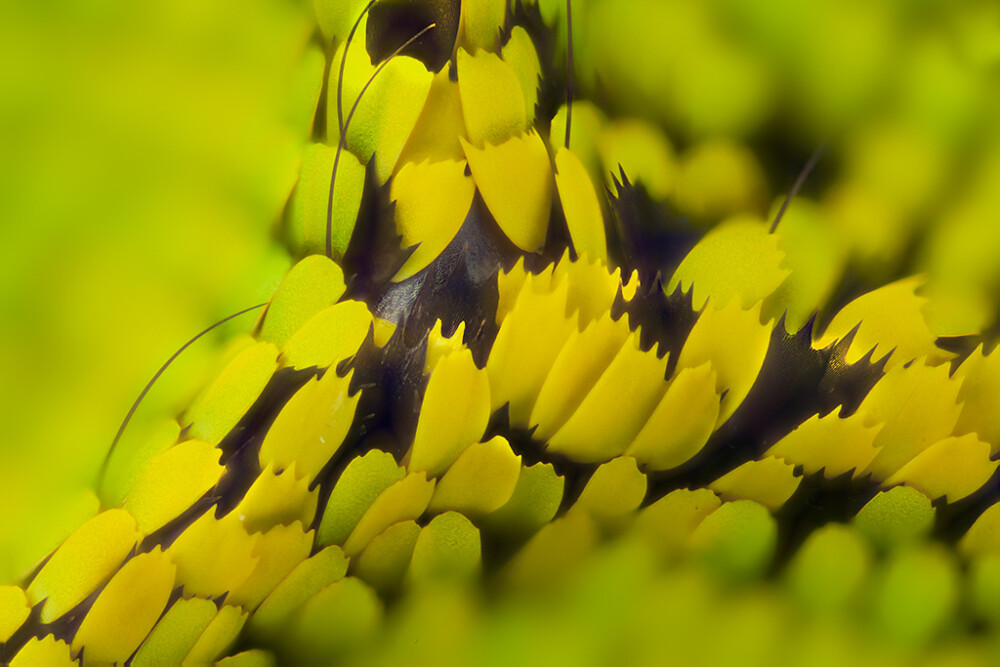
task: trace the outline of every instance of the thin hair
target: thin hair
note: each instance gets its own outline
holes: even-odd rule
[[[163,364],[145,386],[133,403],[114,437],[109,450],[102,465],[101,478],[105,475],[111,458],[123,434],[141,403],[157,381],[172,363],[191,345],[221,325],[237,317],[264,307],[268,304],[265,302],[242,310],[215,322],[190,339],[174,352],[172,356]]]
[[[799,191],[821,157],[826,147],[825,142],[817,148],[799,174],[791,189],[782,204],[769,230],[769,234],[775,232],[789,205],[793,198],[796,197]]]
[[[566,93],[566,101],[567,111],[564,146],[568,149],[570,145],[572,120],[572,107],[574,95],[573,40],[572,17],[572,0],[567,0],[566,4],[567,14],[567,70]]]
[[[426,33],[436,27],[436,23],[431,23],[423,28],[400,46],[387,58],[381,62],[362,88],[355,100],[347,116],[340,126],[340,135],[335,155],[331,176],[328,200],[326,227],[325,251],[328,258],[333,259],[332,232],[333,201],[336,179],[340,158],[346,144],[347,131],[362,98],[381,71],[396,57]],[[366,7],[357,20],[346,42],[340,70],[340,79],[338,83],[338,116],[342,115],[342,85],[348,48],[355,31],[365,13],[374,4],[373,0]]]
[[[345,128],[342,97],[343,93],[343,83],[346,65],[347,55],[355,34],[364,16],[370,10],[377,0],[371,0],[359,14],[349,33],[345,44],[344,53],[340,64],[337,91],[337,99],[338,127],[340,135],[344,135]]]

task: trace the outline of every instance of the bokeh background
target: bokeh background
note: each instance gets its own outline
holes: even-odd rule
[[[93,488],[103,457],[130,404],[161,363],[188,338],[223,316],[266,299],[290,263],[272,240],[272,229],[294,180],[314,101],[295,96],[312,85],[301,73],[313,23],[308,5],[276,0],[249,3],[160,0],[137,3],[117,0],[46,2],[16,0],[0,4],[0,197],[4,235],[0,255],[0,580],[14,580],[98,507]],[[209,365],[226,331],[190,349],[154,390],[127,434],[138,439],[160,418],[177,410]]]
[[[0,11],[0,199],[5,237],[0,249],[0,580],[13,581],[98,507],[94,481],[119,422],[145,381],[181,343],[211,322],[266,298],[289,264],[277,231],[281,211],[295,178],[322,75],[322,56],[310,44],[314,29],[311,1],[282,0],[30,2],[7,0]],[[575,0],[575,64],[580,91],[608,116],[640,119],[655,130],[656,139],[615,148],[655,199],[703,227],[739,211],[767,215],[814,149],[826,142],[827,154],[784,224],[828,230],[814,261],[832,276],[848,271],[858,285],[876,285],[904,273],[923,272],[934,279],[933,319],[938,333],[995,330],[1000,313],[1000,5],[993,0],[938,1],[788,0]],[[226,328],[191,349],[152,392],[126,436],[136,441],[184,404],[226,337]],[[562,22],[565,2],[539,1],[548,21]],[[575,116],[577,142],[586,140],[587,111]],[[250,326],[252,316],[227,331]]]

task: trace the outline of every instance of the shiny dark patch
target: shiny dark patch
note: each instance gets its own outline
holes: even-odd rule
[[[434,24],[434,28],[400,53],[420,60],[432,72],[439,72],[450,60],[457,37],[461,7],[461,0],[381,0],[371,8],[366,33],[366,46],[373,63],[382,62],[414,35],[429,25]]]
[[[642,282],[651,282],[658,274],[670,275],[703,235],[703,230],[693,227],[688,220],[670,211],[665,204],[656,202],[651,198],[641,183],[633,184],[619,164],[619,174],[613,176],[613,189],[606,190],[611,206],[611,219],[606,222],[609,253],[612,263],[622,268],[623,273],[637,271]]]
[[[680,352],[701,312],[693,309],[692,291],[683,292],[679,284],[669,296],[664,292],[661,275],[657,272],[651,280],[640,281],[635,294],[631,300],[626,302],[620,290],[610,312],[615,320],[628,314],[630,327],[633,331],[638,327],[640,331],[640,346],[643,351],[649,351],[659,345],[657,352],[660,357],[665,353],[669,353],[666,375],[671,376],[676,366]]]
[[[341,263],[347,287],[344,300],[351,299],[374,303],[393,277],[404,264],[414,249],[401,247],[402,238],[397,232],[394,219],[395,203],[390,200],[390,182],[380,186],[374,170],[375,158],[366,165],[366,176],[361,205],[354,229]]]

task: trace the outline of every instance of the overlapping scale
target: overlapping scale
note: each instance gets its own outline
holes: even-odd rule
[[[350,395],[349,388],[351,375],[341,378],[334,369],[328,369],[322,378],[311,379],[291,397],[277,415],[263,439],[258,456],[261,467],[272,466],[275,471],[288,469],[294,464],[298,474],[312,481],[341,446],[353,420],[359,397]]]
[[[421,412],[408,462],[408,468],[415,471],[426,471],[431,478],[441,475],[469,445],[478,441],[485,431],[489,417],[490,386],[486,374],[475,366],[470,350],[465,349],[441,358],[431,373],[421,406]],[[462,420],[453,419],[456,412],[465,416]]]
[[[32,580],[26,590],[28,600],[32,606],[44,602],[41,612],[42,623],[49,623],[59,618],[69,611],[111,578],[136,545],[140,537],[135,520],[126,510],[112,509],[103,512],[80,527],[56,550]]]
[[[450,511],[457,511],[474,518],[496,511],[510,500],[517,485],[521,469],[521,458],[512,451],[508,442],[500,435],[485,442],[472,444],[464,450],[437,483],[428,511],[435,514]]]
[[[433,76],[419,60],[402,55],[390,61],[361,98],[347,133],[345,147],[364,164],[374,159],[375,172],[380,183],[385,183],[392,174],[406,142],[413,131],[429,93]],[[340,139],[338,123],[337,95],[338,85],[342,90],[343,116],[345,120],[376,68],[363,48],[356,44],[347,51],[345,42],[341,42],[332,60],[337,65],[330,68],[328,90],[333,92],[327,98],[327,117],[333,121],[327,125],[327,144],[337,146]],[[340,66],[345,50],[347,62],[343,80],[339,80]],[[363,18],[358,31],[363,33],[367,28],[367,18]]]
[[[172,663],[180,663],[186,658],[202,634],[215,617],[218,611],[216,604],[205,598],[192,597],[178,599],[169,607],[145,640],[132,660],[132,664],[139,666]]]
[[[141,533],[148,534],[160,528],[189,508],[218,482],[225,469],[219,462],[222,452],[211,444],[197,440],[190,440],[176,444],[162,453],[149,462],[124,500],[123,507],[134,518]]]
[[[74,653],[86,646],[86,660],[104,664],[123,663],[132,655],[160,617],[174,587],[178,569],[167,555],[157,549],[132,558],[119,570],[98,596],[75,634],[72,646]]]
[[[223,370],[217,378],[203,390],[185,413],[182,424],[194,438],[216,444],[232,429],[258,398],[278,366],[278,349],[271,343],[260,341],[249,346],[238,354]]]

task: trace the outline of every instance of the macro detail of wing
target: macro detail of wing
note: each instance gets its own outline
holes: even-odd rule
[[[658,125],[588,101],[553,102],[551,80],[566,81],[562,3],[495,0],[381,0],[366,13],[364,1],[316,0],[316,14],[327,57],[320,136],[306,150],[283,224],[289,252],[298,257],[250,334],[236,340],[190,405],[140,448],[112,454],[100,491],[102,511],[78,528],[18,585],[0,587],[0,659],[15,664],[260,664],[364,661],[366,649],[406,656],[416,638],[457,635],[490,647],[488,624],[533,595],[581,590],[565,607],[600,608],[591,621],[647,657],[674,641],[679,661],[705,643],[682,635],[720,624],[763,656],[783,656],[780,639],[812,633],[818,645],[903,660],[937,641],[967,635],[994,642],[1000,631],[1000,416],[1000,355],[989,333],[941,310],[924,277],[903,277],[868,290],[858,286],[848,245],[817,220],[828,212],[798,211],[774,231],[763,219],[766,187],[758,160],[744,147],[719,138],[678,151]],[[851,635],[855,615],[892,639],[883,654],[875,634]],[[455,664],[483,649],[460,645]],[[740,69],[725,58],[704,67]]]

